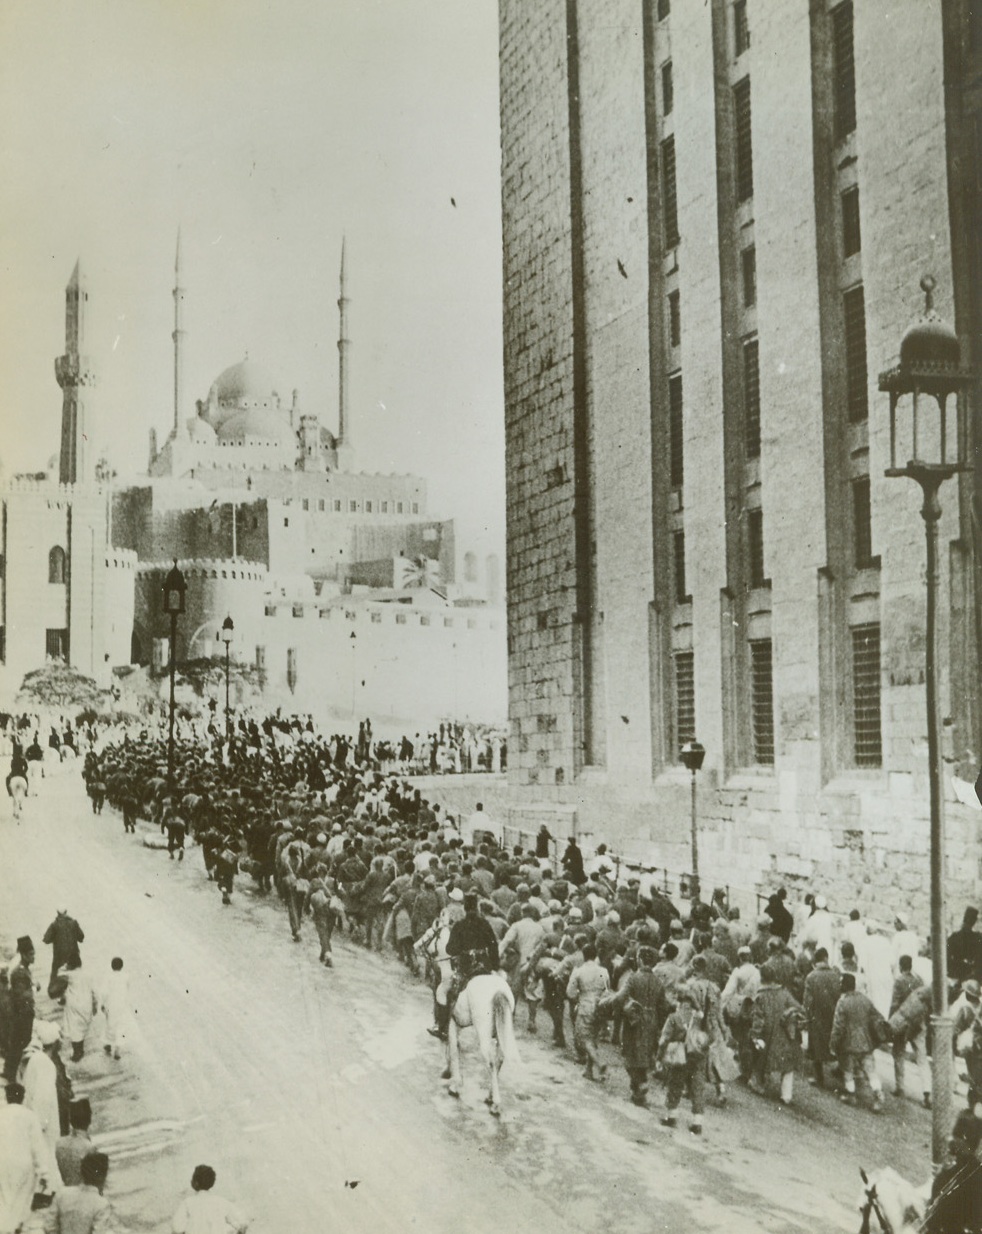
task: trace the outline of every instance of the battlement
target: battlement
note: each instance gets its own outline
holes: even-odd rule
[[[109,491],[110,486],[98,483],[62,483],[47,477],[39,478],[28,476],[14,476],[0,489],[0,495],[30,493],[53,497],[62,500],[71,500],[78,496],[90,497],[97,496],[105,496]]]
[[[126,549],[115,549],[104,558],[106,568],[135,571],[138,564],[138,559],[135,551]]]
[[[268,574],[267,567],[262,563],[248,561],[238,558],[226,559],[182,559],[177,562],[178,567],[188,581],[193,579],[206,580],[232,580],[246,582],[265,582]],[[173,561],[160,563],[145,562],[137,564],[137,575],[142,578],[160,578],[161,582],[166,574],[173,568]]]

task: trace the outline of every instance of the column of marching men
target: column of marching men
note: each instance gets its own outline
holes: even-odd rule
[[[708,903],[697,897],[678,905],[641,874],[614,878],[614,859],[602,848],[587,862],[572,838],[558,861],[545,828],[529,849],[502,847],[499,829],[480,807],[460,824],[406,781],[389,745],[375,742],[366,721],[356,739],[320,736],[308,719],[278,716],[242,724],[230,745],[213,725],[181,734],[171,786],[162,731],[120,736],[85,755],[84,777],[94,813],[110,803],[131,833],[142,817],[160,829],[143,842],[166,847],[170,860],[182,860],[189,846],[200,845],[206,874],[229,905],[240,875],[252,878],[257,892],[282,901],[289,936],[298,944],[311,926],[321,963],[333,965],[332,938],[339,929],[367,948],[390,949],[413,974],[426,973],[435,992],[433,1036],[445,1037],[449,1005],[424,946],[435,923],[453,924],[464,915],[464,897],[477,896],[478,910],[497,938],[499,958],[530,1034],[539,1033],[539,1009],[548,1017],[553,1043],[583,1065],[585,1078],[603,1084],[613,1049],[619,1049],[634,1104],[648,1107],[653,1080],[664,1085],[660,1122],[674,1128],[683,1104],[690,1133],[702,1136],[705,1107],[723,1108],[732,1082],[787,1106],[793,1103],[796,1074],[876,1113],[889,1108],[882,1077],[891,1075],[894,1100],[930,1102],[927,1043],[930,1008],[929,940],[919,938],[902,913],[890,925],[863,919],[857,908],[835,916],[821,892],[808,892],[794,905],[780,888],[751,923],[716,890]],[[968,1082],[965,1106],[952,1132],[954,1179],[982,1212],[977,1158],[982,1127],[973,1110],[982,1096],[982,935],[976,932],[977,911],[970,907],[948,946],[957,1049]],[[942,1231],[939,1202],[926,1228]]]

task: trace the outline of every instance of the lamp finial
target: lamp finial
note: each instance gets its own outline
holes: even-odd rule
[[[933,293],[936,286],[936,281],[932,275],[926,273],[920,281],[920,288],[925,294],[925,315],[933,311]]]

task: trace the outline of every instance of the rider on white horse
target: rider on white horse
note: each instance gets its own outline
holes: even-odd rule
[[[455,973],[445,1005],[437,1004],[438,1028],[445,1034],[448,1028],[454,1005],[460,992],[475,975],[495,973],[499,967],[498,941],[490,924],[478,912],[478,896],[470,891],[464,897],[464,917],[452,925],[446,946],[446,953],[454,961]]]

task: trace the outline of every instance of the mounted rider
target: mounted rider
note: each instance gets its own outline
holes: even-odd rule
[[[454,976],[445,1005],[438,1004],[436,1009],[439,1035],[445,1037],[456,1000],[460,992],[475,975],[495,973],[500,965],[497,939],[489,923],[479,914],[477,894],[468,891],[463,898],[464,916],[452,926],[446,945],[446,954],[453,960]]]

